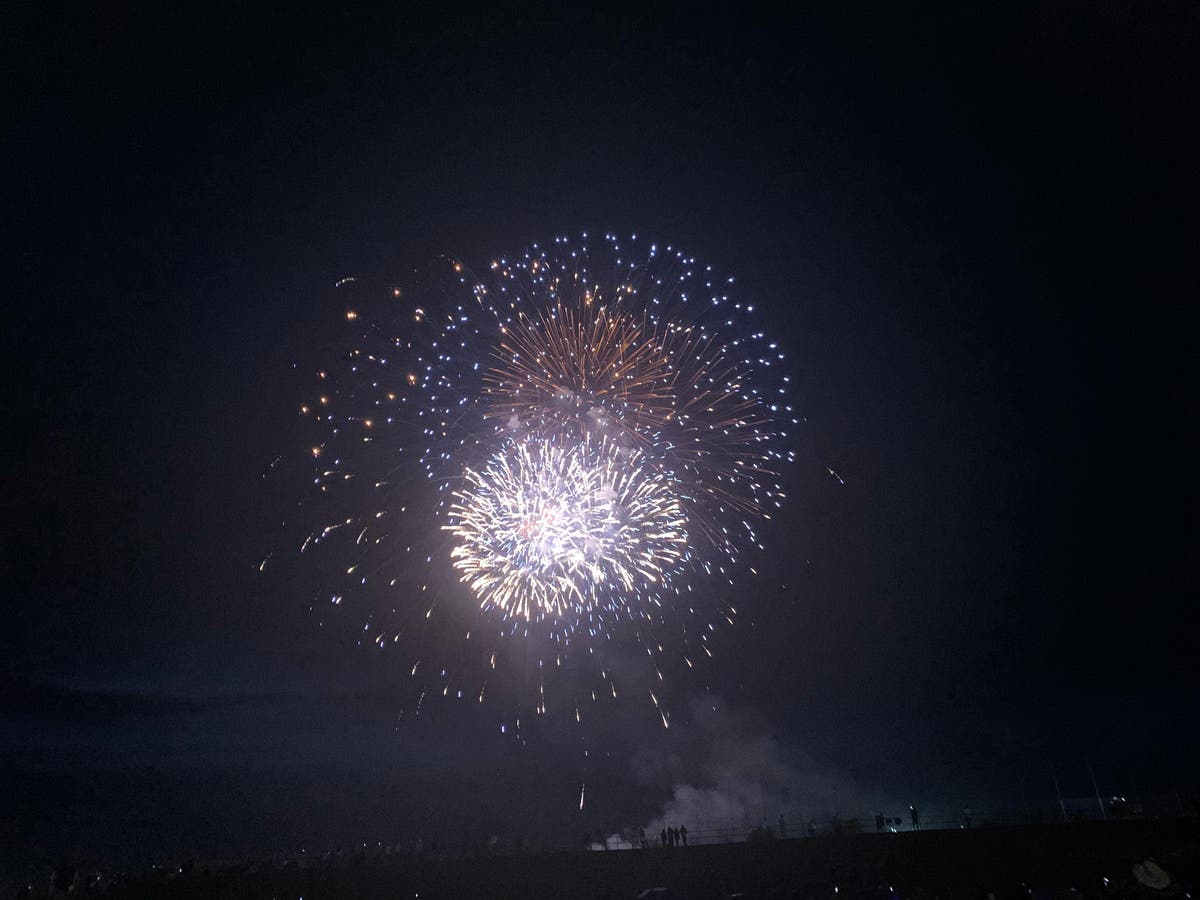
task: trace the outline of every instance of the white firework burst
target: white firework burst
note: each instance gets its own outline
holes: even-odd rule
[[[688,548],[687,521],[680,500],[669,479],[646,466],[640,452],[621,449],[608,442],[560,444],[550,440],[525,440],[512,443],[495,454],[482,471],[469,470],[450,510],[451,525],[442,526],[458,539],[450,555],[464,582],[472,588],[483,607],[531,621],[572,619],[601,607],[613,612],[625,611],[661,590],[684,563]]]

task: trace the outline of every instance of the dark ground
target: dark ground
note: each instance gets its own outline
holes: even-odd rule
[[[242,871],[175,878],[149,877],[106,893],[111,898],[283,897],[426,898],[502,897],[543,898],[633,898],[647,888],[663,887],[684,898],[771,897],[986,897],[1102,897],[1181,896],[1200,880],[1200,821],[1194,818],[990,828],[894,834],[861,834],[661,850],[511,855],[484,859],[407,862],[362,859],[299,870]],[[1151,858],[1172,875],[1173,885],[1162,891],[1150,890],[1132,879],[1131,866]]]

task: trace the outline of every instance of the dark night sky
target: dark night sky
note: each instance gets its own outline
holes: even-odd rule
[[[720,16],[672,6],[635,12],[504,14],[266,16],[99,6],[66,20],[28,19],[10,36],[13,71],[2,143],[10,405],[5,419],[0,777],[17,800],[0,825],[8,865],[68,853],[130,858],[157,853],[237,851],[475,829],[583,830],[651,820],[676,784],[703,782],[704,728],[664,737],[633,703],[614,723],[587,816],[570,815],[580,780],[569,737],[549,727],[522,749],[497,734],[486,710],[395,728],[395,665],[345,649],[253,569],[277,516],[259,475],[292,436],[291,361],[320,348],[320,331],[340,309],[330,287],[339,276],[401,277],[442,251],[477,263],[561,232],[590,228],[660,236],[735,274],[790,353],[806,428],[798,435],[792,504],[769,533],[774,558],[704,682],[734,714],[721,728],[770,741],[796,772],[818,767],[857,796],[946,807],[1046,803],[1052,761],[1070,794],[1087,794],[1086,756],[1111,791],[1196,789],[1197,725],[1193,545],[1197,496],[1191,396],[1198,194],[1195,137],[1200,20],[1194,3],[1127,3],[898,13],[852,5],[783,21],[739,10]]]

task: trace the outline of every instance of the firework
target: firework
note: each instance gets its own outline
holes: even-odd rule
[[[620,452],[609,443],[535,441],[522,441],[497,453],[481,473],[468,469],[449,513],[451,524],[443,526],[457,541],[449,555],[485,608],[531,620],[568,618],[602,609],[618,611],[660,590],[678,569],[687,552],[686,518],[669,479],[646,468],[639,452]]]
[[[482,697],[506,645],[520,641],[537,668],[538,711],[544,710],[544,668],[567,669],[568,654],[582,643],[588,661],[627,638],[644,649],[656,686],[649,694],[662,717],[663,669],[710,652],[713,623],[735,618],[728,585],[754,569],[742,558],[761,547],[757,529],[785,500],[777,473],[792,456],[788,431],[795,423],[782,354],[756,324],[753,305],[731,297],[731,281],[669,246],[584,236],[493,260],[482,275],[453,259],[435,285],[384,289],[390,309],[374,314],[370,287],[350,279],[337,288],[352,304],[343,317],[348,336],[338,341],[299,410],[310,430],[302,442],[312,469],[299,511],[301,555],[321,555],[303,577],[320,585],[312,607],[325,619],[355,609],[360,644],[401,645],[412,654],[411,672],[431,672],[443,695]],[[606,693],[617,694],[608,671],[600,670]]]

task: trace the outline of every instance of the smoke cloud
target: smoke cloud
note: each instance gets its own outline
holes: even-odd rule
[[[769,827],[775,835],[794,837],[807,830],[810,822],[823,829],[835,816],[869,818],[885,801],[878,792],[865,789],[844,773],[820,763],[798,748],[785,746],[773,737],[763,719],[750,712],[734,710],[712,696],[693,700],[691,720],[676,737],[671,748],[660,753],[641,752],[633,761],[635,779],[643,785],[670,785],[670,796],[660,813],[644,826],[647,838],[656,842],[663,827],[687,826],[690,843],[745,838],[754,827]]]

